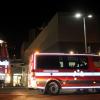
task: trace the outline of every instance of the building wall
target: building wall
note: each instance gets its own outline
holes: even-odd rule
[[[41,52],[48,51],[49,51],[50,47],[52,47],[52,45],[54,45],[58,40],[58,35],[57,37],[58,33],[58,18],[57,13],[51,20],[48,24],[43,30],[32,43],[29,47],[25,52],[25,57],[26,59],[24,60],[28,60],[27,59],[30,55],[32,53],[36,51],[37,50]],[[60,48],[59,47],[57,44],[53,49],[55,48],[56,49]]]
[[[59,23],[59,34],[58,32],[59,36],[59,41],[62,41],[65,42],[63,41],[68,42],[82,42],[84,40],[83,33],[83,25],[82,20],[75,19],[73,16],[69,15],[66,13],[59,13],[59,21],[58,19]]]
[[[59,18],[58,16],[59,26],[59,40],[62,41],[66,41],[70,42],[68,41],[73,42],[71,41],[76,42],[83,42],[84,44],[84,32],[83,21],[82,17],[81,19],[76,19],[73,15],[73,14],[64,13],[60,13],[58,14]],[[86,28],[87,42],[89,43],[93,43],[93,42],[97,43],[99,42],[100,44],[100,30],[99,25],[100,27],[99,23],[100,24],[98,21],[98,19],[94,18],[90,19],[86,18]]]
[[[71,15],[69,15],[65,13],[56,13],[48,24],[32,43],[29,47],[25,52],[25,58],[27,61],[32,52],[36,51],[37,50],[41,52],[68,52],[70,50],[75,50],[76,52],[83,53],[85,51],[84,48],[84,37],[83,20],[81,19],[76,19]],[[91,19],[91,21],[86,19],[87,38],[87,42],[90,47],[93,53],[100,49],[99,47],[100,43],[100,31],[98,27],[97,20],[95,19]]]
[[[73,50],[74,50],[80,53],[84,53],[85,52],[84,48],[85,49],[84,32],[83,19],[76,19],[72,14],[64,13],[59,13],[58,16],[59,14],[58,20],[59,26],[58,30],[59,29],[58,33],[59,41],[60,45],[59,43],[62,52],[66,52],[67,50],[67,52],[72,49]],[[87,42],[87,46],[90,47],[91,51],[90,49],[91,53],[95,53],[99,50],[100,50],[99,46],[100,44],[100,30],[98,26],[99,26],[98,19],[95,18],[91,19],[86,18],[86,34]]]

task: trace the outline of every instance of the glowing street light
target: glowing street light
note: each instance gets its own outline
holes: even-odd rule
[[[84,35],[85,47],[85,53],[88,53],[87,46],[86,31],[86,17],[88,18],[92,18],[93,16],[90,14],[86,16],[83,16],[82,15],[81,13],[76,13],[75,16],[77,18],[81,18],[82,17],[83,19],[84,31]]]
[[[76,12],[75,17],[78,18],[82,17],[82,14],[81,13],[77,13]]]
[[[70,51],[69,54],[74,54],[74,51]]]
[[[100,50],[98,54],[100,57]]]
[[[1,44],[5,41],[2,40],[0,40],[0,44]]]

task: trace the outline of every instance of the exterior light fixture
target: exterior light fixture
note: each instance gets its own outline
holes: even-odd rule
[[[74,51],[70,51],[69,54],[74,54]]]
[[[39,51],[35,51],[35,55],[39,54]]]
[[[1,44],[5,41],[2,40],[0,40],[0,44]]]
[[[100,57],[100,50],[98,54]]]
[[[82,17],[82,14],[81,13],[77,13],[76,12],[75,17],[78,18]]]
[[[84,16],[80,13],[76,13],[75,16],[75,18],[83,18],[84,31],[84,36],[85,48],[85,53],[88,53],[87,45],[86,32],[86,17],[88,18],[92,18],[93,16],[90,14],[86,16],[85,16]]]

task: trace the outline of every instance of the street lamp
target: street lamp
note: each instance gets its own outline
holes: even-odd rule
[[[5,42],[1,39],[0,40],[0,45],[2,48],[2,44]]]
[[[100,57],[100,50],[98,54]]]
[[[92,18],[93,16],[90,14],[86,16],[83,16],[82,15],[81,13],[76,13],[75,16],[77,18],[81,18],[82,17],[83,19],[84,31],[84,35],[85,47],[85,53],[88,53],[87,46],[86,31],[86,17],[88,18]]]
[[[4,41],[0,39],[0,43],[1,45]]]
[[[74,51],[70,51],[69,54],[74,54]]]

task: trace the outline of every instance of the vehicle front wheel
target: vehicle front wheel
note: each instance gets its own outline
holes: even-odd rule
[[[48,84],[46,90],[48,94],[55,95],[59,94],[60,90],[60,86],[57,82],[53,81],[49,83]]]

